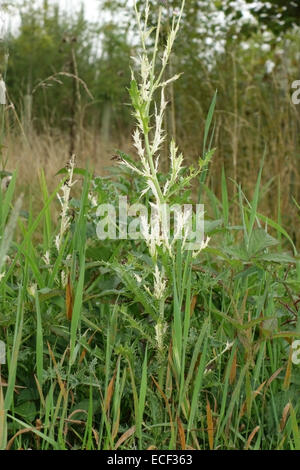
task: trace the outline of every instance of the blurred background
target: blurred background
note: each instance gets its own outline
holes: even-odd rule
[[[165,126],[169,138],[175,138],[189,165],[196,164],[202,152],[205,118],[216,89],[218,93],[214,122],[214,146],[216,150],[209,175],[209,185],[216,195],[220,194],[220,175],[224,166],[232,197],[236,196],[237,184],[241,184],[246,194],[252,195],[261,161],[265,155],[260,211],[283,224],[299,247],[300,210],[297,206],[300,202],[300,106],[292,102],[293,82],[300,79],[300,1],[277,0],[267,1],[235,0],[187,0],[182,25],[165,79],[177,73],[182,74],[181,78],[169,87]],[[55,184],[55,174],[66,162],[70,154],[76,153],[80,166],[90,161],[98,174],[104,174],[113,163],[116,148],[134,155],[130,138],[134,123],[129,104],[128,88],[135,57],[140,53],[133,1],[119,0],[39,0],[0,1],[0,72],[5,80],[8,94],[8,102],[2,113],[1,170],[19,169],[19,183],[23,191],[39,192],[38,175],[40,168],[44,169],[50,186]],[[155,23],[159,3],[164,5],[162,31],[160,42],[162,48],[172,17],[178,13],[179,0],[152,0],[151,22]],[[163,170],[168,169],[168,140],[161,156]],[[145,6],[145,1],[137,3],[139,10]]]

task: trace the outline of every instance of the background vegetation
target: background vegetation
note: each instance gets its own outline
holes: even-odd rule
[[[300,7],[292,2],[245,2],[242,10],[239,2],[210,2],[191,0],[187,4],[179,37],[166,76],[175,73],[183,73],[185,77],[170,88],[168,98],[170,102],[165,124],[170,138],[175,137],[190,162],[195,162],[202,148],[204,121],[214,90],[219,90],[215,116],[215,132],[214,145],[217,149],[210,174],[211,186],[220,196],[220,172],[224,164],[227,175],[242,183],[245,190],[253,190],[260,160],[266,149],[266,155],[263,182],[266,183],[262,205],[269,215],[281,216],[286,227],[292,224],[294,240],[297,244],[298,212],[292,198],[299,200],[299,109],[291,103],[291,83],[299,77],[299,31],[297,25]],[[62,12],[56,2],[26,3],[20,8],[21,24],[17,31],[13,30],[2,43],[2,55],[8,51],[10,55],[7,72],[7,85],[10,98],[21,120],[23,130],[18,126],[13,109],[7,116],[7,124],[9,144],[4,152],[4,160],[8,155],[11,169],[16,165],[24,165],[24,178],[32,177],[25,168],[43,166],[52,178],[60,163],[64,163],[66,151],[76,151],[80,159],[91,159],[99,172],[107,165],[116,147],[128,151],[133,122],[128,104],[128,89],[130,78],[130,56],[138,56],[139,48],[135,36],[133,9],[127,2],[113,1],[99,1],[101,24],[88,24],[84,18],[84,6],[80,12]],[[178,1],[169,2],[164,12],[161,44],[168,29],[172,9],[178,7]],[[154,4],[152,19],[154,23],[158,8]],[[234,185],[229,184],[230,193],[235,193]],[[280,215],[277,201],[280,193]],[[74,74],[84,82],[72,78]]]

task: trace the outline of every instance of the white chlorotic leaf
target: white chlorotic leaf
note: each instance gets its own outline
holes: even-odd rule
[[[169,84],[179,79],[182,74],[177,74],[175,75],[171,78],[164,82],[162,82],[160,86],[162,87],[166,87]]]

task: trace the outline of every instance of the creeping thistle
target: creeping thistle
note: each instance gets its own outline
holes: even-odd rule
[[[130,93],[136,122],[136,127],[133,133],[133,142],[142,165],[138,167],[132,162],[124,159],[119,162],[144,179],[145,188],[141,193],[141,197],[150,192],[154,199],[151,203],[157,214],[155,229],[149,225],[146,219],[142,221],[142,232],[150,253],[155,262],[158,254],[157,250],[159,246],[173,258],[175,254],[175,237],[171,242],[163,229],[156,228],[164,225],[164,206],[172,203],[172,199],[179,188],[184,189],[189,183],[191,179],[198,175],[201,170],[201,166],[196,170],[191,170],[189,175],[183,175],[183,155],[179,153],[174,140],[170,144],[170,171],[162,188],[157,175],[159,170],[160,150],[167,137],[163,127],[164,119],[167,103],[165,96],[166,86],[180,78],[178,74],[164,81],[164,73],[168,64],[183,13],[185,0],[183,0],[180,10],[173,16],[171,26],[163,52],[159,61],[158,54],[158,48],[162,14],[162,6],[159,7],[157,28],[148,27],[149,13],[149,0],[146,3],[144,16],[138,11],[135,3],[136,16],[141,40],[142,50],[138,58],[133,59],[139,68],[139,80],[133,71],[130,89]],[[148,38],[155,29],[155,42],[152,57],[148,57],[147,44]],[[159,103],[155,99],[155,92],[159,92]],[[183,251],[186,240],[184,239],[182,245]],[[157,62],[160,62],[160,67],[157,67]],[[207,158],[211,158],[211,153]],[[207,245],[203,243],[203,248]]]
[[[170,266],[174,263],[177,251],[177,240],[183,231],[185,235],[181,241],[180,251],[185,251],[187,242],[187,235],[186,228],[189,224],[187,219],[194,216],[190,213],[177,216],[173,235],[170,237],[169,224],[169,210],[174,201],[174,195],[187,187],[191,179],[198,175],[203,165],[207,163],[213,154],[209,153],[196,170],[191,169],[189,174],[184,173],[183,156],[178,150],[176,143],[172,140],[169,147],[170,169],[162,187],[158,177],[160,158],[160,151],[166,139],[166,135],[163,125],[167,105],[166,94],[166,86],[180,78],[177,74],[165,80],[165,73],[183,14],[185,0],[182,0],[181,8],[173,15],[170,29],[164,49],[159,58],[159,39],[163,8],[160,2],[156,29],[149,26],[149,0],[145,1],[144,16],[137,10],[136,2],[135,8],[142,49],[138,58],[133,58],[140,72],[132,72],[130,93],[136,125],[133,135],[133,143],[140,161],[140,166],[122,157],[120,164],[124,165],[143,179],[145,188],[141,193],[141,197],[150,194],[151,219],[150,223],[145,215],[141,215],[141,232],[153,261],[153,289],[145,285],[145,289],[152,298],[157,308],[158,316],[155,327],[155,335],[159,359],[163,357],[164,343],[167,327],[165,316],[165,302],[170,290],[169,279],[166,273]],[[152,57],[148,56],[147,45],[151,33],[155,33],[155,39]],[[208,238],[197,250],[197,254],[208,244]],[[136,273],[135,278],[138,284],[142,284],[142,277]],[[160,98],[156,102],[156,94]]]
[[[61,222],[60,231],[55,240],[55,244],[58,252],[59,251],[63,237],[70,225],[71,221],[69,210],[70,194],[72,186],[77,182],[75,180],[73,183],[73,175],[75,164],[75,156],[74,154],[68,162],[67,161],[66,168],[68,173],[68,177],[65,181],[61,189],[63,195],[57,194],[57,197],[60,203],[61,207],[61,214],[60,212]]]

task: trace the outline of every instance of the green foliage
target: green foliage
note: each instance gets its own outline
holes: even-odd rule
[[[85,113],[86,106],[94,110],[96,115],[101,117],[101,111],[107,101],[114,106],[114,117],[116,125],[120,125],[121,119],[126,119],[126,108],[118,106],[124,101],[129,75],[128,66],[130,51],[125,33],[121,34],[109,25],[100,26],[87,23],[84,17],[84,9],[72,16],[68,16],[60,10],[58,4],[49,6],[47,2],[40,8],[36,4],[24,5],[21,10],[21,23],[19,31],[10,33],[7,39],[7,46],[10,52],[9,72],[7,78],[10,97],[20,114],[26,113],[25,96],[30,97],[31,114],[35,127],[40,130],[52,126],[68,129],[68,123],[73,117],[70,113],[74,104],[74,87],[75,85],[81,119],[86,124],[91,124],[91,112]],[[101,56],[99,56],[97,35],[103,38],[101,45]]]
[[[267,25],[275,34],[279,34],[283,31],[288,29],[298,24],[298,22],[300,11],[300,7],[297,2],[282,0],[272,0],[268,1],[264,0],[259,8],[253,8],[253,12],[258,18],[260,22]],[[254,2],[250,0],[246,2],[250,4]]]

